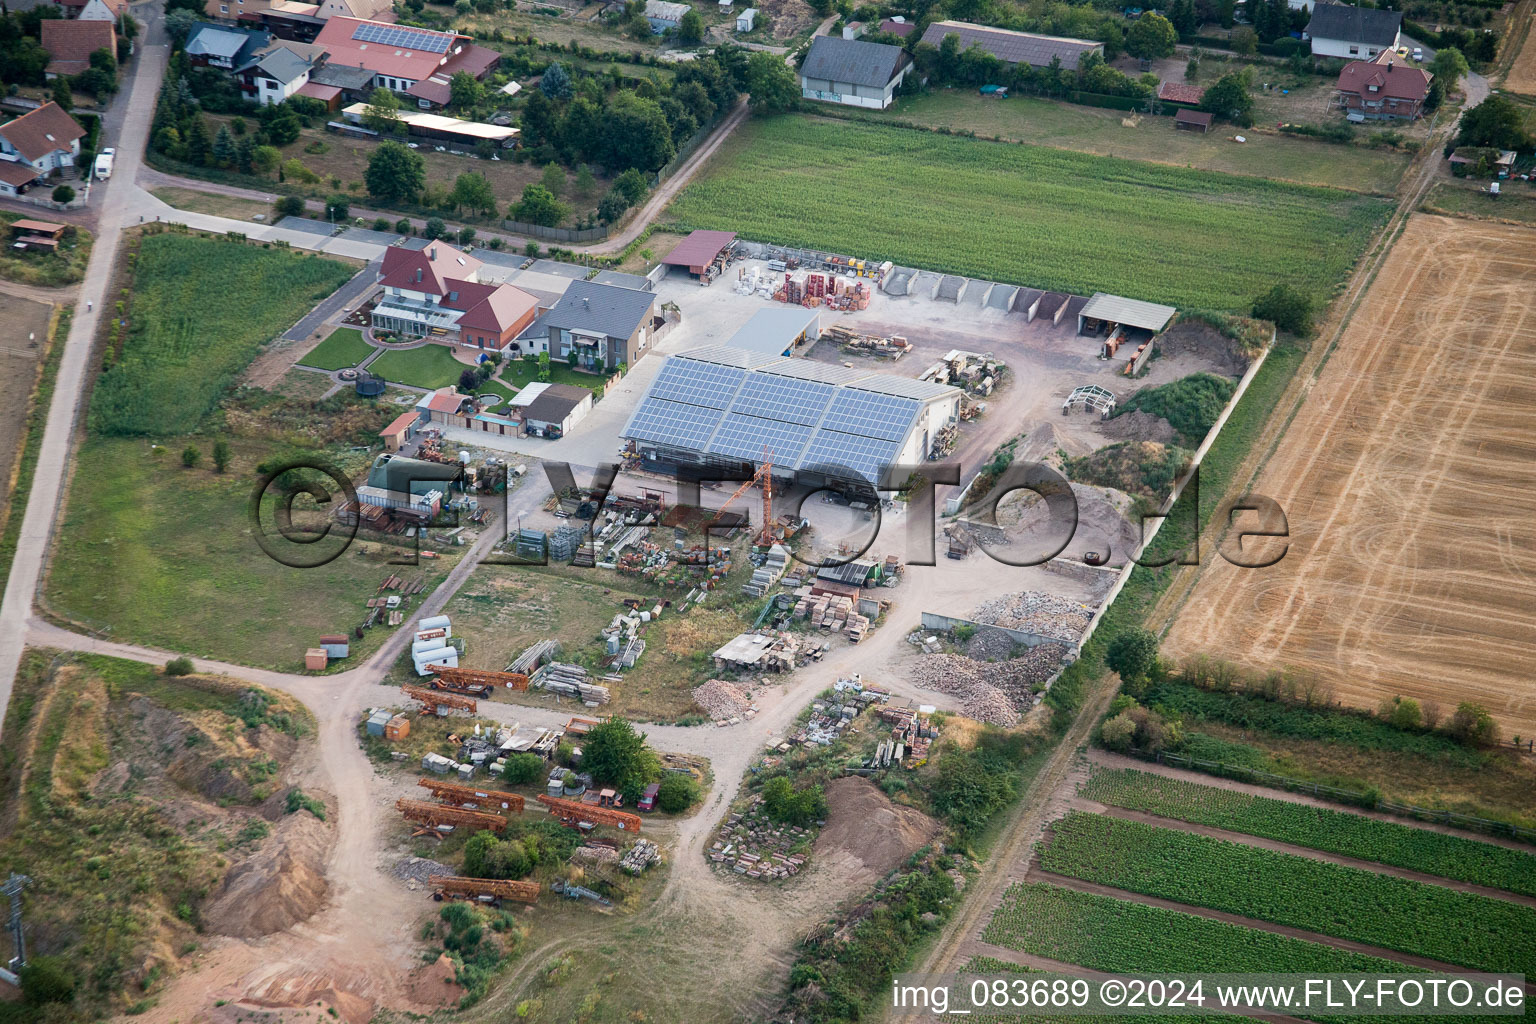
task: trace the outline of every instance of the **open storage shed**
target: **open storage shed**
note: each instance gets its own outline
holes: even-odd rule
[[[680,267],[693,276],[703,276],[720,255],[733,244],[736,238],[735,232],[695,230],[675,246],[661,262],[669,267]]]
[[[1116,327],[1135,328],[1155,334],[1165,328],[1176,312],[1175,307],[1098,292],[1093,295],[1078,313],[1078,333],[1093,335],[1106,330],[1113,332]]]

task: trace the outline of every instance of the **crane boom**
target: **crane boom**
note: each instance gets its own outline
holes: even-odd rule
[[[535,798],[568,827],[579,828],[582,823],[611,826],[629,832],[639,834],[643,820],[636,815],[592,805],[540,795]]]
[[[763,452],[763,461],[751,478],[736,489],[716,511],[711,521],[718,520],[730,505],[755,485],[761,484],[763,495],[762,527],[758,537],[758,544],[765,547],[773,544],[772,489],[772,454],[765,445]]]
[[[474,830],[487,829],[501,833],[506,827],[508,819],[498,814],[452,807],[446,805],[400,797],[396,803],[396,807],[407,821],[413,822],[418,826],[412,836],[432,835],[440,837],[439,828],[444,825],[461,826]]]
[[[434,887],[433,900],[455,899],[476,900],[486,896],[494,901],[507,899],[528,903],[536,903],[541,889],[539,883],[513,880],[481,879],[461,876],[429,875],[429,884]]]
[[[522,813],[524,809],[524,797],[517,794],[492,790],[482,790],[466,785],[422,777],[417,784],[427,789],[438,800],[454,805],[473,805],[478,809],[496,813]]]
[[[488,699],[497,686],[505,686],[515,691],[527,691],[529,687],[529,677],[523,673],[501,672],[448,667],[440,665],[431,665],[430,669],[434,674],[430,683],[433,688]]]
[[[411,685],[406,685],[401,688],[405,697],[419,701],[423,704],[421,714],[437,714],[440,707],[467,711],[471,714],[476,714],[478,705],[474,699],[468,697],[449,694]]]

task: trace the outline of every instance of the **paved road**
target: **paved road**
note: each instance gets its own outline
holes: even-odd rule
[[[382,257],[370,262],[342,287],[318,305],[283,336],[287,341],[304,341],[320,329],[328,319],[362,298],[377,284],[377,277],[382,265]]]
[[[164,43],[142,45],[133,76],[117,98],[104,122],[104,142],[117,147],[118,156],[113,178],[98,184],[93,199],[99,210],[96,239],[78,295],[75,314],[64,347],[32,487],[29,494],[13,564],[0,605],[0,725],[8,707],[18,664],[26,641],[26,626],[59,509],[73,451],[74,431],[85,393],[92,345],[106,301],[130,196],[140,191],[135,183],[155,104],[154,99],[169,53]],[[158,19],[158,12],[135,11],[140,20]]]

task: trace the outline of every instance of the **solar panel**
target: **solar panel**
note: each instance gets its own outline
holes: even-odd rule
[[[841,432],[892,441],[899,441],[904,438],[921,403],[913,399],[890,396],[870,392],[842,389],[834,397],[827,411],[825,423],[828,428]]]
[[[900,439],[889,441],[823,429],[817,432],[806,449],[797,468],[826,471],[833,470],[827,475],[836,476],[846,475],[835,470],[845,470],[876,484],[881,482],[887,468],[895,462],[901,446]]]
[[[709,447],[709,452],[716,455],[747,460],[762,461],[765,445],[774,464],[791,467],[795,465],[813,430],[814,426],[779,421],[733,411],[727,412]]]
[[[732,406],[732,412],[785,421],[791,423],[813,426],[819,422],[835,390],[832,386],[827,384],[759,374],[755,374],[747,378]]]
[[[648,396],[720,410],[728,408],[742,381],[747,375],[744,369],[671,357],[652,384]]]
[[[723,414],[720,410],[699,407],[647,396],[636,410],[624,432],[624,437],[677,447],[695,448],[702,451],[717,427]]]
[[[407,27],[373,22],[364,22],[356,27],[352,36],[353,40],[433,53],[445,53],[454,39],[452,35]]]

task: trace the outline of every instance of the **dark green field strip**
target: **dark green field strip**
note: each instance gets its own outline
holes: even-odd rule
[[[1536,974],[1536,911],[1505,901],[1191,833],[1092,814],[1074,813],[1055,823],[1052,841],[1039,853],[1042,866],[1049,871],[1142,894],[1213,909],[1487,971]]]
[[[1080,795],[1104,804],[1202,824],[1536,897],[1536,856],[1523,851],[1340,811],[1244,793],[1134,770],[1097,767]]]

